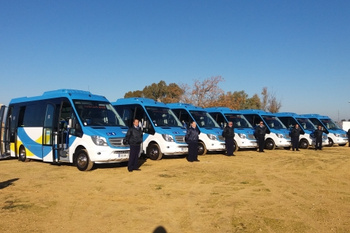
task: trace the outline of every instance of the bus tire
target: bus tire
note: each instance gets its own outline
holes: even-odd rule
[[[273,140],[269,138],[267,140],[266,138],[265,144],[265,148],[269,150],[271,150],[275,149],[275,144]]]
[[[147,156],[152,160],[161,160],[162,158],[162,153],[158,144],[154,143],[150,143],[147,148]]]
[[[308,149],[309,147],[309,142],[307,140],[303,139],[301,141],[300,139],[299,146],[301,149]]]
[[[332,139],[330,138],[328,138],[329,144],[328,145],[329,147],[333,147],[334,143]]]
[[[207,151],[205,144],[201,141],[199,141],[198,144],[198,155],[204,155],[208,152]]]
[[[22,145],[19,150],[19,153],[18,160],[24,162],[28,162],[31,160],[26,157],[26,151],[24,147]]]
[[[77,168],[81,171],[87,171],[91,170],[94,164],[90,159],[86,150],[87,149],[82,149],[77,152],[76,160],[76,164]]]

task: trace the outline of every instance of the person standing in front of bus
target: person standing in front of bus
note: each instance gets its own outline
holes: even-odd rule
[[[125,137],[126,141],[130,146],[130,152],[128,164],[128,171],[131,172],[135,170],[139,171],[142,170],[138,168],[138,159],[140,151],[141,144],[143,141],[143,133],[141,127],[139,127],[139,121],[138,119],[134,119],[133,124],[133,126],[129,128]]]
[[[292,128],[290,133],[292,145],[292,151],[299,151],[299,138],[301,133],[301,129],[297,123],[294,128]]]
[[[227,153],[227,156],[234,156],[233,151],[234,153],[234,138],[235,134],[234,132],[233,123],[230,121],[226,127],[224,129],[222,133],[222,135],[225,139],[225,145]]]
[[[198,127],[197,126],[195,121],[192,121],[186,133],[185,140],[188,145],[188,156],[187,160],[190,162],[199,162],[198,157],[198,143],[200,131]]]
[[[347,132],[348,140],[348,145],[350,148],[350,127]]]
[[[319,124],[317,128],[314,132],[315,138],[316,139],[315,150],[318,150],[316,149],[322,150],[322,140],[323,132],[321,124],[320,126]]]
[[[258,152],[264,152],[265,143],[266,127],[263,122],[264,121],[260,121],[259,125],[256,127],[255,132],[255,136],[258,142],[259,149]]]

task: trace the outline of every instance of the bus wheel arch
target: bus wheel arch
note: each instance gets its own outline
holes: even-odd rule
[[[147,148],[147,156],[152,160],[158,160],[162,159],[163,154],[162,153],[159,145],[155,142],[151,142],[151,144],[150,142]]]
[[[275,143],[273,139],[269,138],[265,140],[265,148],[271,150],[275,149],[276,145],[275,147]]]
[[[328,142],[329,142],[328,146],[331,147],[333,147],[334,143],[334,142],[329,136],[328,138]]]
[[[205,155],[207,153],[207,149],[205,143],[202,141],[198,141],[198,155]]]
[[[299,143],[299,147],[302,149],[308,149],[310,145],[309,146],[309,142],[305,139],[301,139]]]
[[[80,171],[88,171],[92,169],[94,164],[91,160],[86,149],[84,148],[78,148],[75,154],[74,155],[74,160],[75,164]]]
[[[31,160],[27,158],[26,153],[26,152],[25,148],[22,144],[19,148],[18,160],[24,162],[28,162]]]

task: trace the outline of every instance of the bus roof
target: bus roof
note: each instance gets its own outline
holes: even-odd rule
[[[302,114],[302,116],[304,116],[308,118],[312,118],[323,119],[330,119],[330,117],[318,114]]]
[[[170,108],[175,109],[181,108],[189,110],[205,111],[207,110],[202,107],[195,106],[191,104],[181,103],[169,103],[167,104]]]
[[[306,116],[300,115],[296,113],[290,112],[277,112],[279,113],[274,113],[275,116],[279,117],[283,117],[288,116],[296,118],[307,118]]]
[[[209,112],[219,112],[224,113],[228,114],[226,113],[239,114],[243,114],[237,110],[234,110],[227,107],[211,107],[209,108],[205,108],[205,110],[207,110]]]
[[[144,106],[150,106],[157,107],[170,108],[164,103],[155,101],[155,100],[148,98],[134,97],[130,97],[132,98],[123,98],[117,99],[117,101],[112,103],[112,105],[118,105],[135,104],[140,104]]]
[[[267,112],[262,110],[256,109],[242,109],[244,110],[239,110],[239,112],[241,112],[243,114],[251,114],[266,115],[275,116],[275,113]]]
[[[105,101],[109,102],[106,98],[106,97],[99,95],[95,95],[88,91],[77,90],[73,89],[57,89],[59,90],[48,91],[44,92],[43,95],[39,96],[29,97],[23,97],[15,98],[10,101],[10,104],[25,102],[41,100],[50,99],[55,98],[66,97],[70,99],[79,99],[88,100]]]

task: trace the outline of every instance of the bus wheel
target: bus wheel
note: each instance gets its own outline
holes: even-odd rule
[[[239,149],[235,140],[234,139],[233,150],[235,152],[239,150],[237,149]]]
[[[152,160],[160,160],[162,157],[162,155],[159,145],[155,143],[151,143],[147,148],[147,153],[148,157]]]
[[[329,143],[328,146],[331,147],[335,144],[334,143],[332,139],[330,138],[328,138]]]
[[[207,151],[205,144],[201,141],[199,141],[198,144],[198,155],[204,155],[208,152]]]
[[[308,149],[309,148],[309,144],[307,140],[303,139],[299,142],[299,147],[302,149]]]
[[[77,152],[76,160],[76,164],[77,168],[81,171],[87,171],[91,170],[94,164],[90,159],[86,150],[87,149],[82,149]]]
[[[269,138],[270,139],[266,139],[265,144],[265,148],[271,150],[275,149],[275,144],[273,140]]]
[[[27,162],[31,160],[26,157],[26,152],[24,147],[22,146],[21,146],[19,151],[19,155],[18,160],[22,161],[23,162]]]

